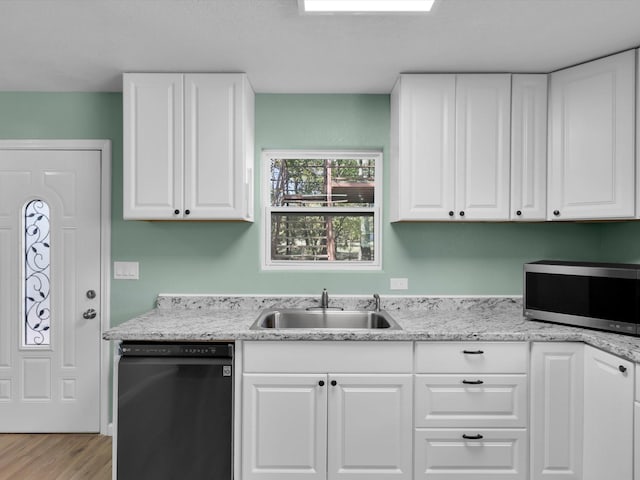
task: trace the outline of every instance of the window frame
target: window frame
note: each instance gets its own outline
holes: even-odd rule
[[[286,150],[264,149],[261,155],[261,221],[262,225],[261,232],[261,270],[336,271],[373,271],[382,269],[382,230],[381,226],[383,189],[382,181],[383,163],[383,150],[351,150],[297,149]],[[369,158],[375,160],[374,189],[374,203],[372,207],[317,207],[312,208],[290,207],[279,207],[271,205],[271,187],[270,182],[271,176],[270,163],[273,158],[286,159],[346,159]],[[271,213],[286,213],[289,212],[305,212],[312,214],[333,212],[340,213],[373,213],[374,231],[373,261],[353,261],[347,260],[330,262],[315,260],[292,261],[288,260],[271,260]]]

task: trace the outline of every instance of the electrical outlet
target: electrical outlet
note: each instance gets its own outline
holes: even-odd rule
[[[407,290],[408,288],[408,278],[390,278],[390,289],[393,290]]]

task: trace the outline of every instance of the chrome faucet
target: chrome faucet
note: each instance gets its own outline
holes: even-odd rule
[[[324,288],[321,295],[320,306],[321,308],[325,309],[329,308],[329,297],[326,288]]]
[[[375,310],[376,312],[380,312],[381,310],[381,302],[379,294],[375,293],[373,295],[375,302]]]

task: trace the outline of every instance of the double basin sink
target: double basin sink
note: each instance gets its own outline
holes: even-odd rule
[[[343,329],[376,330],[380,329],[389,330],[401,330],[401,328],[386,311],[353,310],[349,311],[328,308],[324,309],[320,308],[308,309],[292,308],[290,309],[271,309],[263,310],[250,329],[254,330],[275,329]]]

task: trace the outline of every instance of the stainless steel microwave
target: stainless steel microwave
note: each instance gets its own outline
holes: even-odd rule
[[[640,335],[640,265],[584,262],[542,261],[524,264],[523,307],[525,318],[635,335]]]

